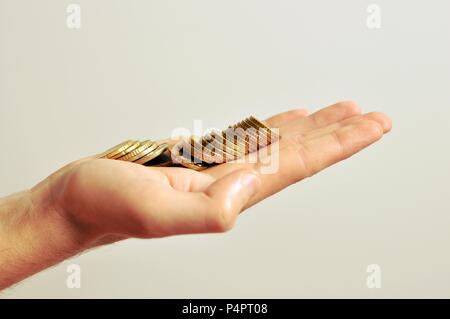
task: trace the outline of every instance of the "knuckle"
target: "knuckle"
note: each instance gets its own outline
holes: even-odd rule
[[[301,143],[297,145],[298,163],[299,166],[301,171],[303,171],[304,172],[300,174],[302,178],[306,178],[310,177],[314,175],[314,171],[308,163],[308,154],[306,146]]]
[[[368,118],[373,120],[377,122],[387,131],[388,131],[392,128],[392,124],[390,119],[384,113],[380,112],[372,112],[368,114]]]
[[[366,134],[375,138],[380,138],[383,134],[383,129],[379,122],[378,122],[374,120],[371,120],[367,121],[364,128],[366,132]]]
[[[311,177],[314,173],[313,169],[309,163],[308,156],[308,152],[307,148],[304,143],[301,142],[302,138],[301,136],[297,136],[294,140],[295,142],[288,145],[287,148],[288,152],[294,155],[294,157],[297,161],[295,171],[288,171],[289,175],[285,177],[293,182],[301,180],[305,178]]]
[[[213,213],[212,218],[211,216],[210,227],[211,231],[221,233],[226,232],[232,229],[234,225],[235,220],[234,215],[230,210],[231,209],[223,208],[222,209],[218,208]]]
[[[341,101],[337,103],[340,106],[346,109],[349,114],[359,114],[361,111],[361,109],[359,105],[355,102],[350,100],[344,100],[346,101]]]
[[[338,159],[345,159],[347,156],[345,146],[344,148],[345,143],[343,140],[343,139],[339,133],[335,131],[330,134],[331,137],[334,142],[334,145],[336,145],[336,154]]]
[[[78,190],[83,184],[85,180],[85,176],[89,174],[89,162],[85,162],[87,163],[81,163],[75,166],[68,172],[66,181],[65,186],[65,190],[70,192],[71,191]]]
[[[308,114],[308,111],[307,110],[303,108],[298,108],[300,109],[296,109],[291,112],[296,116],[304,116]]]
[[[62,211],[69,213],[72,211],[74,205],[80,201],[81,196],[83,196],[83,192],[81,192],[86,184],[86,176],[88,176],[87,170],[89,170],[88,163],[90,162],[84,162],[72,166],[65,171],[66,172],[57,173],[49,177],[51,184],[51,194],[52,200],[58,208],[59,207]]]

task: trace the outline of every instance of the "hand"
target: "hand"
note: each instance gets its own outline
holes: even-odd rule
[[[55,209],[66,219],[72,221],[86,239],[107,241],[130,237],[148,238],[190,233],[221,232],[230,229],[241,211],[291,184],[313,175],[327,167],[352,155],[381,138],[391,127],[390,121],[385,115],[378,113],[361,114],[358,106],[351,102],[341,102],[308,116],[306,110],[295,110],[273,116],[266,121],[272,127],[279,127],[282,138],[279,143],[279,170],[273,174],[259,174],[260,163],[227,163],[213,167],[201,172],[175,167],[147,167],[126,162],[102,159],[86,159],[75,162],[49,177],[47,190],[52,194]]]
[[[278,144],[279,167],[275,173],[269,175],[260,173],[264,158],[259,162],[227,163],[199,172],[183,168],[170,167],[164,168],[149,167],[121,161],[89,158],[74,162],[56,172],[30,190],[0,199],[0,290],[58,262],[91,247],[130,237],[149,238],[191,233],[222,232],[231,228],[240,212],[252,205],[292,184],[317,173],[325,168],[354,154],[376,141],[392,128],[390,121],[385,115],[378,113],[360,114],[359,108],[352,102],[342,102],[308,116],[305,110],[295,110],[273,116],[266,121],[271,126],[280,128],[281,139]]]

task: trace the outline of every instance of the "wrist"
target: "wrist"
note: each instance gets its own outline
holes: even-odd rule
[[[15,194],[1,200],[0,205],[0,274],[0,289],[6,287],[23,279],[28,276],[53,265],[87,248],[87,238],[74,224],[65,218],[61,211],[54,205],[51,195],[45,181],[32,189]]]

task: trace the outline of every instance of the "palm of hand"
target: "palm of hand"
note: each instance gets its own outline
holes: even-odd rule
[[[113,234],[122,237],[157,237],[188,233],[218,232],[230,229],[234,223],[238,214],[244,209],[294,183],[313,175],[327,167],[352,155],[376,141],[391,129],[390,119],[380,113],[369,113],[362,116],[358,107],[350,102],[342,102],[324,109],[309,116],[302,109],[278,114],[267,120],[270,126],[280,128],[281,139],[279,145],[279,168],[273,175],[258,174],[258,163],[227,163],[213,167],[201,172],[175,167],[162,168],[148,167],[126,162],[97,159],[86,159],[75,162],[55,173],[48,179],[55,207],[94,238]]]

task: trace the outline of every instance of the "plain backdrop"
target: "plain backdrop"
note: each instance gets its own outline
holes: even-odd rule
[[[101,151],[125,139],[157,139],[167,137],[175,127],[192,128],[194,120],[202,120],[205,127],[224,127],[249,115],[261,118],[292,108],[305,107],[313,111],[340,100],[355,100],[367,111],[378,110],[390,114],[395,130],[381,142],[352,158],[292,187],[260,203],[243,214],[233,230],[225,234],[184,236],[151,240],[129,240],[85,253],[39,274],[0,294],[0,298],[19,297],[59,297],[63,298],[96,297],[266,298],[337,297],[450,297],[450,191],[449,119],[450,115],[450,4],[447,0],[433,1],[379,0],[375,2],[381,9],[381,29],[369,29],[366,23],[370,1],[228,0],[77,1],[81,8],[81,29],[69,29],[66,24],[68,0],[0,0],[0,197],[30,187],[67,162]],[[67,267],[72,263],[80,264],[82,272],[82,288],[70,289],[66,287]],[[382,273],[382,288],[368,289],[366,267],[371,264],[380,265]]]

